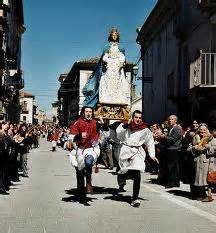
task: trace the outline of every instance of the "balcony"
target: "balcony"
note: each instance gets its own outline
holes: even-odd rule
[[[24,88],[24,79],[22,77],[22,72],[18,70],[10,70],[10,76],[6,78],[5,83],[8,86],[12,86],[16,89],[20,89]]]
[[[24,87],[24,79],[20,77],[18,80],[13,80],[14,85],[16,89],[23,89]]]
[[[27,109],[22,109],[21,107],[21,114],[29,114],[29,110]]]
[[[9,8],[9,7],[10,3],[9,5],[9,0],[0,0],[0,8]]]
[[[24,101],[20,103],[21,113],[22,114],[28,114],[29,112],[28,104],[27,101]]]
[[[3,102],[4,101],[0,100],[0,119],[1,119],[3,115],[4,117],[4,109]]]
[[[21,114],[28,114],[29,112],[29,110],[27,109],[22,109],[21,107]]]
[[[8,9],[9,9],[9,4],[8,0],[0,0],[0,19],[2,17],[6,17]]]
[[[24,79],[20,77],[21,78],[17,78],[19,79],[10,76],[10,77],[7,78],[5,82],[6,86],[12,86],[16,89],[23,89],[24,87]]]
[[[199,6],[206,9],[216,8],[216,0],[199,0]]]
[[[4,56],[4,52],[3,49],[0,49],[0,68],[4,68],[5,64]]]
[[[18,72],[17,69],[17,65],[18,67],[17,62],[17,57],[16,57],[12,59],[8,58],[8,50],[5,55],[6,57],[6,62],[7,66],[11,71],[9,72],[13,71],[11,72]]]
[[[190,89],[197,87],[203,87],[212,88],[216,87],[216,53],[205,53],[201,51],[200,54],[200,56],[194,61],[190,64]]]

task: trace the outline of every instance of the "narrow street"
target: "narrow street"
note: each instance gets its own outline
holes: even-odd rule
[[[115,195],[117,187],[116,176],[109,170],[100,169],[99,173],[93,175],[93,183],[96,193],[92,195],[88,195],[89,205],[84,205],[76,201],[75,195],[76,181],[75,172],[68,162],[67,153],[58,147],[57,152],[50,152],[51,145],[43,139],[41,139],[39,149],[33,149],[29,154],[29,178],[21,178],[21,182],[14,183],[10,190],[10,195],[6,196],[0,196],[0,233],[68,233],[72,232],[81,233],[92,232],[96,233],[113,232],[122,232],[135,233],[139,232],[160,233],[172,233],[215,232],[216,226],[216,201],[209,203],[203,203],[191,200],[186,197],[188,186],[182,184],[180,189],[168,192],[161,186],[150,183],[150,179],[155,178],[155,176],[143,175],[140,195],[141,199],[141,204],[140,208],[134,208],[130,206],[129,199],[131,194],[132,186],[130,180],[127,184],[126,188],[128,191],[119,195]],[[213,198],[216,199],[215,193]]]

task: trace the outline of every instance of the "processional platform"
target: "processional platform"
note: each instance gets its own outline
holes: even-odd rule
[[[130,119],[131,116],[130,111],[131,109],[129,105],[121,104],[113,104],[99,103],[96,108],[94,112],[94,114],[96,118],[100,116],[105,119],[110,120],[126,120]]]

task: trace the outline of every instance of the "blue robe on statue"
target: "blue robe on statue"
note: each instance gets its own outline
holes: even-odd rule
[[[83,106],[86,106],[91,107],[95,109],[99,100],[99,86],[101,78],[103,74],[104,67],[103,58],[104,54],[109,52],[110,46],[110,44],[106,45],[102,55],[99,61],[89,79],[85,85],[82,91],[84,95],[85,98],[83,102]],[[121,47],[118,43],[119,49],[124,55],[125,53],[125,51],[123,47]]]

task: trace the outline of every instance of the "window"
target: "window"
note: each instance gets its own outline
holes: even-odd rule
[[[23,101],[21,105],[21,112],[25,114],[29,113],[28,112],[28,106],[27,101]]]
[[[170,98],[175,96],[175,83],[174,72],[172,72],[172,73],[168,75],[167,80],[167,97]]]
[[[26,116],[23,116],[23,121],[26,122]]]
[[[183,59],[182,63],[183,62],[182,72],[181,89],[181,95],[183,96],[187,96],[188,91],[189,87],[189,50],[187,45],[183,47]]]
[[[3,114],[3,103],[4,102],[0,101],[0,114]]]
[[[148,75],[149,61],[149,53],[147,50],[145,57],[145,71],[146,77]]]
[[[147,51],[146,51],[144,59],[144,64],[143,75],[142,79],[143,83],[152,83],[153,66],[153,58],[152,51],[153,47],[152,47]]]
[[[23,111],[27,111],[27,101],[24,101],[23,104]]]
[[[152,44],[150,52],[150,76],[153,76],[154,62],[154,56],[153,58],[154,48]]]
[[[157,60],[158,64],[161,64],[161,56],[162,42],[161,36],[160,36],[157,42],[157,53],[158,57],[157,55]]]

